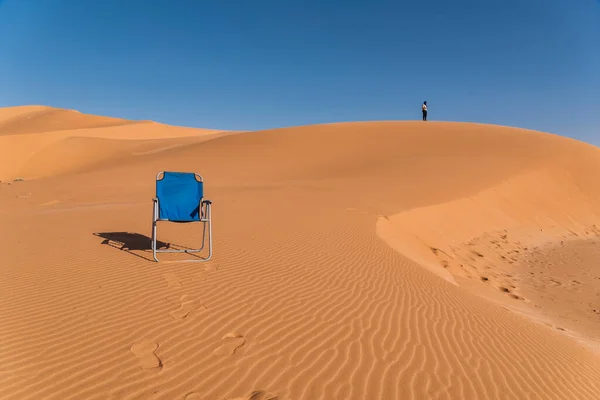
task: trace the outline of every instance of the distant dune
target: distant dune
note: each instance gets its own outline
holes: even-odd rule
[[[84,114],[74,110],[68,110],[42,106],[20,106],[0,109],[0,135],[16,135],[20,134],[92,128],[98,128],[131,124],[136,122],[122,119],[99,116]]]
[[[17,178],[41,178],[72,170],[118,156],[126,155],[139,148],[169,146],[165,139],[180,138],[200,138],[209,134],[223,133],[223,131],[170,126],[149,121],[134,121],[84,114],[74,111],[41,106],[23,106],[0,109],[0,180],[9,180]],[[101,139],[113,139],[111,143],[98,140],[85,140],[90,138]],[[156,140],[152,143],[140,143],[141,140]],[[116,142],[114,140],[136,141],[131,143]]]
[[[0,110],[0,264],[0,339],[0,387],[5,398],[309,399],[596,399],[600,391],[599,266],[600,234],[600,148],[548,133],[481,124],[410,121],[337,123],[234,134],[93,116],[43,107],[20,107]],[[200,172],[206,181],[206,196],[214,201],[215,254],[208,264],[153,262],[148,250],[155,174],[163,170]],[[202,237],[197,226],[161,224],[159,241],[191,247]]]

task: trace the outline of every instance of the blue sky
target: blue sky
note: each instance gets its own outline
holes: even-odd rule
[[[483,122],[543,130],[600,144],[600,6],[598,0],[437,0],[421,1],[239,0],[219,1],[197,0],[0,0],[0,106],[39,104],[76,109],[85,112],[135,119],[151,119],[171,124],[224,129],[255,129],[338,121],[419,119],[422,100],[428,100],[430,120]]]

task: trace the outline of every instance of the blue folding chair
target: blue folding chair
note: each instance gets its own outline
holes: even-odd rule
[[[196,253],[204,251],[208,227],[208,257],[189,260],[178,260],[201,262],[208,261],[212,256],[212,234],[211,211],[212,201],[204,199],[203,177],[196,173],[178,172],[168,172],[162,171],[156,175],[156,195],[153,199],[154,208],[152,230],[152,249],[154,258],[158,263],[157,253]],[[157,250],[157,221],[164,221],[180,223],[202,222],[203,226],[202,246],[198,249],[169,249]],[[162,173],[162,179],[159,178]]]

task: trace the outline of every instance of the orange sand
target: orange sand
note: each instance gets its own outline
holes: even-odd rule
[[[0,110],[0,350],[0,397],[10,399],[527,399],[595,399],[600,392],[599,311],[600,255],[600,149],[551,134],[497,126],[434,122],[387,122],[341,123],[235,134],[94,116],[43,107],[18,107]],[[207,197],[214,201],[214,257],[208,264],[154,262],[149,251],[154,176],[161,170],[196,171],[205,177]],[[161,225],[160,241],[192,247],[201,236],[199,225]]]

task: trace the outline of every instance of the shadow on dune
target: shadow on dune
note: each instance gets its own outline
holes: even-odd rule
[[[138,251],[151,252],[152,250],[150,237],[138,233],[126,232],[104,232],[102,233],[94,233],[94,235],[104,239],[101,244],[104,244],[117,249],[122,250],[128,253],[149,261],[155,262],[154,261],[150,253],[150,259],[132,251]],[[157,241],[157,249],[167,249],[171,247],[170,243],[159,241]]]
[[[104,232],[100,233],[94,233],[95,236],[105,239],[100,243],[121,250],[145,260],[155,262],[152,256],[151,238],[142,234],[129,232]],[[157,240],[157,249],[174,249],[178,250],[185,249],[192,250],[191,248],[179,245],[175,245]],[[145,252],[149,253],[149,257],[139,254],[139,252]],[[191,256],[198,258],[201,258],[196,255],[187,253]]]

